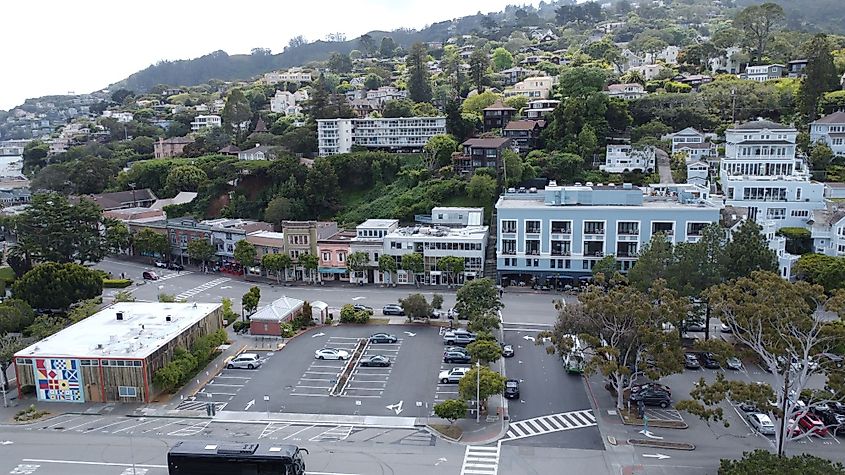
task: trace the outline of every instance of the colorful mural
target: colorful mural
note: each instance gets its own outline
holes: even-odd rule
[[[35,375],[35,385],[38,400],[55,401],[84,402],[84,394],[82,388],[80,365],[79,360],[69,359],[52,359],[36,358],[34,367]]]

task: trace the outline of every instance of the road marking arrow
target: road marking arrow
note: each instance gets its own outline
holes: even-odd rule
[[[326,334],[321,332],[319,333],[315,333],[317,334],[312,335],[312,338],[321,337],[319,336],[323,336]]]
[[[233,287],[231,286],[221,286],[220,289],[222,290],[226,289],[230,289]]]
[[[409,336],[409,337],[413,337],[417,335],[416,334],[408,331],[403,332]]]
[[[247,411],[255,404],[255,399],[252,399],[252,400],[248,402],[244,410]]]
[[[441,456],[435,464],[435,466],[436,466],[442,463],[447,462],[447,458],[443,457],[442,458]]]
[[[10,445],[14,443],[13,441],[7,440],[3,440],[5,441],[0,441],[0,445]]]
[[[396,413],[397,417],[403,410],[403,401],[400,401],[396,404],[394,404],[385,406],[387,409],[392,410]]]
[[[524,339],[528,341],[532,341],[532,342],[536,341],[536,339],[535,337],[526,335],[527,336],[523,336],[523,340]]]
[[[644,457],[651,458],[656,458],[660,460],[672,458],[670,456],[658,453],[659,454],[645,454],[641,455]]]
[[[350,300],[356,301],[367,298],[363,296],[357,296],[355,297],[354,297]]]
[[[644,435],[649,438],[658,440],[662,440],[663,438],[664,437],[654,435],[649,431],[644,429],[640,431],[639,432],[639,433]]]

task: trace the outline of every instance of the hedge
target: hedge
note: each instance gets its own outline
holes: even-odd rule
[[[199,370],[207,365],[217,354],[216,348],[228,341],[226,331],[222,329],[196,340],[192,346],[190,352],[183,348],[176,348],[170,362],[155,372],[153,379],[154,383],[163,391],[172,392],[193,377]]]
[[[132,283],[132,281],[128,279],[103,279],[103,288],[124,288],[130,286]]]

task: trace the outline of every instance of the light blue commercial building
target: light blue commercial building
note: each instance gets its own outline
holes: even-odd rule
[[[670,185],[659,188],[640,188],[629,184],[621,185],[558,186],[553,182],[543,190],[510,190],[500,197],[496,205],[497,219],[496,263],[498,281],[504,285],[512,285],[519,282],[554,285],[563,285],[591,275],[593,266],[606,255],[614,255],[624,272],[632,267],[643,246],[649,241],[654,233],[663,232],[673,242],[696,242],[700,237],[702,229],[710,223],[719,222],[721,206],[709,201],[706,190],[692,185]]]

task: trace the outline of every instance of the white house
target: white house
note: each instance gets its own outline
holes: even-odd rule
[[[301,114],[302,110],[301,104],[309,99],[308,93],[306,89],[300,89],[293,93],[283,90],[277,90],[274,96],[270,100],[270,108],[272,112],[287,115],[296,115]]]
[[[362,271],[350,272],[350,282],[355,283],[390,283],[391,276],[387,273],[379,271],[378,261],[384,250],[384,238],[399,227],[399,221],[395,219],[368,219],[356,227],[356,235],[350,243],[350,254],[363,253],[367,255],[368,261]]]
[[[669,135],[672,142],[672,148],[671,150],[673,154],[682,152],[686,153],[688,161],[696,161],[700,159],[711,157],[716,155],[716,149],[715,145],[709,142],[706,135],[691,127],[688,127],[680,131]]]
[[[423,254],[424,264],[424,272],[415,276],[419,282],[432,285],[443,285],[451,283],[462,283],[466,280],[482,276],[483,274],[488,235],[488,227],[479,225],[462,227],[418,226],[399,228],[384,237],[384,253],[394,257],[399,264],[403,255],[417,252]],[[455,275],[450,275],[438,266],[441,259],[448,256],[464,258],[464,271]],[[413,277],[408,271],[400,270],[397,274],[397,284],[414,283]]]
[[[276,158],[276,155],[272,148],[268,146],[263,146],[257,143],[256,146],[250,149],[239,151],[238,156],[239,160],[272,160]]]
[[[660,73],[664,66],[656,64],[646,64],[641,66],[631,67],[628,71],[638,71],[646,81],[656,79]]]
[[[504,92],[505,97],[517,96],[521,95],[529,98],[529,100],[544,99],[548,98],[555,82],[555,78],[548,76],[537,76],[524,79],[510,88],[506,88]]]
[[[746,69],[740,76],[741,79],[751,80],[760,82],[764,82],[768,80],[783,78],[786,67],[780,64],[770,64],[772,65],[748,66]]]
[[[641,148],[635,148],[628,144],[620,145],[608,145],[606,152],[606,160],[605,164],[600,166],[601,170],[611,173],[621,173],[635,171],[649,172],[654,170],[656,155],[654,147],[649,146]]]
[[[198,115],[191,123],[191,130],[195,132],[207,128],[216,127],[220,127],[222,124],[222,118],[218,115]]]
[[[282,82],[297,82],[299,83],[312,81],[312,73],[301,68],[292,68],[286,71],[277,71],[269,73],[265,73],[262,80],[267,84],[274,84]]]
[[[709,63],[711,72],[715,74],[716,73],[722,71],[732,74],[738,74],[741,67],[740,62],[736,58],[741,53],[741,49],[737,47],[727,47],[723,56],[715,58],[710,58]]]
[[[609,85],[607,91],[605,91],[610,97],[624,99],[636,99],[646,95],[647,94],[643,85],[636,83],[625,83],[621,84],[615,84]]]
[[[807,227],[814,210],[824,208],[824,185],[810,180],[809,170],[802,159],[796,157],[796,140],[798,133],[795,128],[763,120],[738,125],[726,130],[725,156],[720,162],[720,180],[725,203],[737,207],[748,207],[748,217],[758,222],[774,220],[778,227]]]
[[[845,112],[838,111],[821,118],[811,123],[810,128],[810,138],[812,143],[822,142],[827,144],[836,155],[845,156]]]
[[[686,183],[708,188],[709,180],[709,164],[705,161],[701,160],[687,161],[687,178]]]
[[[831,256],[845,256],[845,207],[841,206],[838,202],[829,201],[826,207],[822,209],[814,210],[812,217],[812,224],[810,228],[814,252]]]
[[[527,108],[523,110],[523,112],[528,120],[538,120],[543,119],[555,109],[560,104],[560,100],[548,99],[537,99],[529,102]]]

